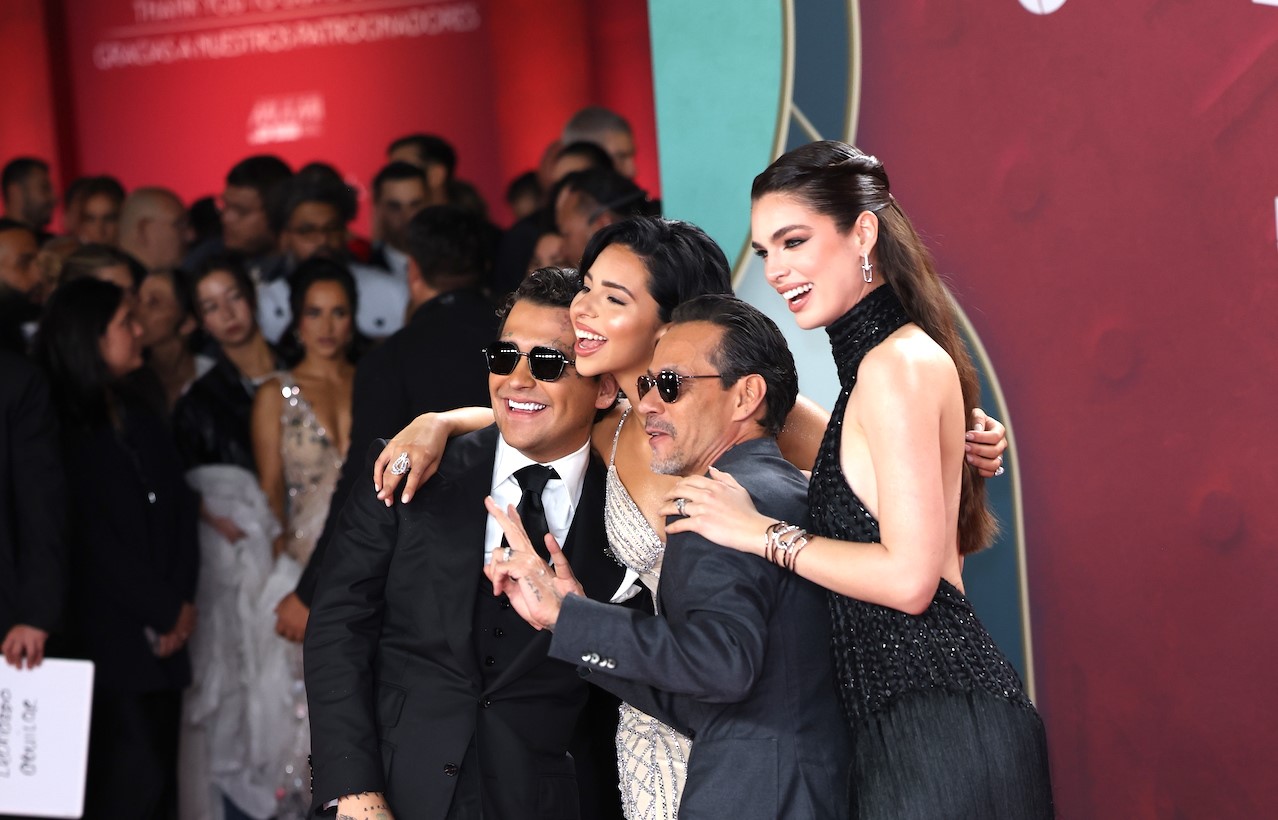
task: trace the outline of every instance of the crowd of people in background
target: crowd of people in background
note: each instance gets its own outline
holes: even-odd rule
[[[819,142],[787,152],[754,180],[751,246],[799,327],[829,334],[842,388],[833,416],[798,396],[796,366],[777,325],[733,295],[724,252],[695,224],[660,218],[660,207],[634,181],[634,137],[618,114],[592,107],[572,116],[537,168],[510,182],[511,226],[495,226],[477,189],[457,177],[457,152],[439,135],[394,138],[372,183],[372,237],[353,233],[358,198],[340,170],[320,161],[295,169],[274,155],[249,156],[228,169],[221,194],[186,205],[173,191],[91,176],[66,185],[62,235],[46,232],[59,201],[46,162],[23,156],[3,166],[0,256],[0,651],[12,667],[37,667],[47,655],[95,662],[84,817],[289,820],[335,809],[344,817],[411,805],[442,817],[577,817],[646,819],[737,817],[1052,817],[1044,728],[1017,674],[976,618],[962,588],[962,559],[994,538],[982,480],[1002,473],[1005,430],[976,407],[978,385],[947,295],[879,160],[843,143]],[[451,604],[418,588],[426,574],[478,564],[482,534],[484,576],[435,579],[464,593]],[[591,533],[590,551],[563,561],[576,522]],[[552,660],[594,666],[595,688]],[[391,570],[402,551],[422,572]],[[464,519],[475,544],[452,535]]]
[[[491,341],[498,327],[494,306],[534,268],[576,264],[596,230],[631,216],[657,214],[660,206],[634,183],[634,141],[623,117],[591,107],[571,118],[538,167],[512,181],[506,195],[514,224],[496,227],[478,190],[456,176],[457,152],[444,138],[423,133],[394,138],[372,183],[372,237],[352,232],[358,201],[346,176],[323,161],[295,169],[275,155],[248,156],[228,170],[221,193],[188,203],[160,184],[128,190],[112,176],[81,177],[66,184],[60,199],[46,161],[22,156],[4,164],[0,252],[0,391],[5,429],[0,474],[0,648],[11,666],[36,666],[49,655],[88,658],[97,665],[84,817],[225,817],[282,818],[306,814],[308,731],[300,653],[318,566],[335,511],[364,472],[364,455],[377,436],[389,436],[423,412],[489,404],[486,373],[467,359]],[[60,205],[62,234],[47,231]]]

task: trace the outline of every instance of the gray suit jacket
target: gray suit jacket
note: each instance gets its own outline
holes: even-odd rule
[[[845,779],[850,756],[849,734],[838,707],[830,658],[830,620],[824,590],[759,558],[716,545],[693,533],[669,536],[659,590],[659,617],[571,596],[565,600],[550,648],[550,656],[582,664],[588,679],[694,738],[679,817],[748,820],[846,818]],[[805,521],[807,483],[801,472],[785,461],[771,438],[743,442],[723,455],[715,466],[731,474],[748,490],[761,513],[793,522]]]

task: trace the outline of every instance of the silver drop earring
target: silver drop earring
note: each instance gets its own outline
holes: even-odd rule
[[[861,267],[864,283],[872,283],[873,279],[873,266],[868,259],[868,253],[863,253],[862,256],[863,262]]]

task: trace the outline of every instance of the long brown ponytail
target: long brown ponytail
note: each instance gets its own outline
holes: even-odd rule
[[[909,316],[951,357],[959,374],[966,419],[979,401],[979,382],[974,365],[959,332],[956,311],[918,234],[891,194],[888,177],[879,159],[838,141],[821,141],[802,146],[780,157],[753,181],[752,200],[771,193],[793,196],[834,221],[840,232],[848,232],[862,212],[871,211],[878,217],[879,229],[875,252],[875,269],[895,292]],[[960,554],[971,554],[989,545],[997,534],[999,524],[987,506],[985,481],[973,467],[964,461],[958,523]]]

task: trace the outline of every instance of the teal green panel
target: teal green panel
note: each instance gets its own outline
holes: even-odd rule
[[[781,3],[771,0],[732,0],[728,2],[689,3],[684,0],[649,0],[663,210],[666,216],[688,220],[702,226],[723,248],[732,261],[748,239],[750,181],[772,161],[782,92],[785,26]]]

